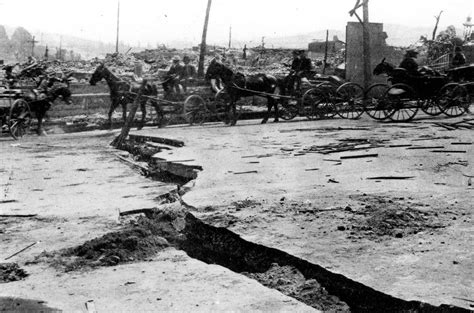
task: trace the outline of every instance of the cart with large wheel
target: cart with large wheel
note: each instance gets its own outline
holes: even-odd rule
[[[388,73],[392,85],[384,84],[374,84],[367,89],[364,94],[364,103],[366,113],[371,117],[377,120],[389,119],[395,122],[403,122],[412,120],[420,109],[427,114],[433,116],[443,113],[449,116],[460,116],[466,112],[470,103],[470,99],[469,94],[465,85],[457,82],[451,82],[448,76],[444,75],[421,74],[417,76],[409,75],[404,69],[392,68],[394,67],[384,60],[374,69],[374,74]],[[383,68],[387,70],[377,70]]]
[[[331,118],[337,115],[345,119],[357,119],[364,113],[364,106],[363,101],[364,95],[363,88],[358,84],[350,82],[345,82],[336,76],[328,76],[324,77],[319,77],[314,80],[310,80],[311,86],[301,93],[300,101],[297,101],[294,109],[293,107],[294,115],[298,114],[306,116],[310,120],[316,119]]]
[[[13,138],[17,140],[29,133],[32,119],[32,114],[28,102],[23,99],[23,91],[20,89],[11,89],[5,86],[0,86],[0,118],[2,133],[9,133]]]

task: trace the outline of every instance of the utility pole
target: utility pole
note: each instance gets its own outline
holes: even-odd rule
[[[58,57],[59,61],[62,61],[62,36],[60,36],[59,52],[59,56]]]
[[[368,0],[357,0],[355,5],[353,9],[349,11],[350,16],[356,15],[356,17],[362,25],[363,31],[363,65],[364,72],[363,70],[364,76],[364,87],[366,90],[369,86],[371,81],[371,67],[370,44],[369,18]],[[363,19],[360,18],[356,11],[361,7],[363,8]]]
[[[322,73],[325,74],[325,72],[327,65],[328,48],[328,42],[329,30],[326,31],[326,36],[325,51],[324,58],[323,69]]]
[[[231,47],[232,33],[232,26],[230,26],[229,31],[229,39],[228,48],[230,51]]]
[[[119,49],[119,29],[120,11],[120,1],[118,1],[117,12],[117,21],[116,38],[116,48],[115,52],[118,53]]]
[[[210,10],[211,8],[212,0],[208,0],[204,24],[202,38],[200,50],[200,54],[198,68],[198,76],[203,78],[204,74],[204,59],[206,51],[207,46],[206,42],[208,23]]]
[[[371,82],[371,65],[370,42],[369,19],[369,9],[368,4],[369,0],[363,0],[363,46],[364,68],[364,87],[366,91],[368,89]]]
[[[34,57],[34,51],[35,43],[37,43],[39,42],[35,40],[35,36],[33,36],[31,40],[27,41],[27,42],[32,44],[31,56]]]

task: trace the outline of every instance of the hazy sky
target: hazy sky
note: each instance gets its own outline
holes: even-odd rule
[[[336,29],[343,30],[347,21],[355,21],[355,17],[349,17],[348,12],[355,4],[354,0],[213,0],[210,17],[208,43],[226,42],[231,24],[233,39],[259,41],[262,36],[268,37],[289,35],[326,29]],[[0,0],[0,24],[12,26],[23,26],[32,31],[42,30],[53,33],[59,33],[111,42],[115,41],[117,6],[117,0]],[[174,40],[200,42],[207,0],[120,0],[120,13],[121,17],[120,34],[121,40],[135,45],[139,42],[143,45],[169,42]],[[370,20],[376,22],[433,27],[435,22],[434,16],[443,10],[440,25],[440,30],[451,24],[460,28],[468,15],[473,15],[474,0],[369,0]]]

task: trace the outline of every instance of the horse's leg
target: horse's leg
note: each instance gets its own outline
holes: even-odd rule
[[[279,122],[279,116],[278,101],[276,101],[273,97],[269,97],[269,100],[268,100],[270,104],[268,113],[270,116],[271,106],[275,107],[274,108],[274,113],[275,115],[274,122]]]
[[[232,126],[236,125],[237,120],[236,107],[236,102],[234,101],[231,102],[232,116],[232,120],[230,126]]]
[[[39,136],[43,135],[47,135],[46,134],[42,129],[42,125],[45,114],[44,110],[41,108],[40,107],[36,113],[36,115],[38,122],[37,133]]]
[[[122,115],[123,121],[125,124],[127,117],[127,105],[126,101],[122,101],[121,105],[122,107]]]
[[[114,109],[113,105],[109,108],[108,117],[108,128],[111,129],[112,129],[112,116]]]
[[[114,100],[113,100],[109,109],[108,116],[108,128],[111,129],[112,129],[112,115],[114,111],[118,105],[118,101]]]
[[[230,113],[231,103],[227,104],[229,105],[225,104],[224,111],[225,112],[224,119],[224,124],[226,124],[226,125],[230,124]]]
[[[145,100],[140,102],[140,106],[142,114],[141,122],[137,128],[137,130],[141,130],[144,126],[145,125],[146,113],[146,103],[147,101]]]

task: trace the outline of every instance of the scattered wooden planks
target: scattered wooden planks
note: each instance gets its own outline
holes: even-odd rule
[[[443,128],[447,130],[467,129],[473,129],[474,127],[474,123],[471,121],[474,121],[474,119],[464,119],[461,121],[449,123],[447,122],[438,122],[432,123],[435,125]]]
[[[410,147],[413,145],[411,144],[391,144],[393,145],[389,145],[387,146],[391,148],[396,147]]]
[[[342,156],[340,157],[341,161],[343,159],[348,159],[363,158],[378,157],[378,154],[365,154],[361,155],[352,155]]]
[[[0,204],[11,203],[12,203],[18,202],[18,200],[10,199],[8,200],[0,200]]]
[[[405,149],[410,150],[415,150],[432,149],[442,149],[445,147],[443,146],[415,146],[413,147],[409,147]]]
[[[464,150],[432,150],[429,152],[438,153],[466,153],[466,151]]]
[[[250,171],[238,172],[234,172],[233,174],[238,175],[243,174],[258,173],[258,171],[254,170]]]
[[[26,218],[35,217],[38,215],[36,214],[0,214],[0,217],[11,217]]]
[[[472,142],[452,142],[451,145],[472,145]]]
[[[369,177],[366,179],[371,180],[402,180],[415,178],[415,176],[377,176],[375,177]]]
[[[39,242],[35,242],[18,251],[11,255],[4,259],[7,260],[17,255],[33,246],[37,244]]]
[[[306,152],[314,152],[324,154],[338,153],[341,152],[354,151],[367,150],[380,147],[384,147],[381,145],[381,141],[377,141],[373,140],[355,138],[357,139],[348,138],[350,139],[342,139],[338,142],[325,145],[311,146],[303,150]]]

